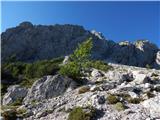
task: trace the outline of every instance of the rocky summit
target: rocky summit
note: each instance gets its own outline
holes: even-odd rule
[[[113,41],[105,39],[101,32],[96,32],[95,30],[91,31],[85,30],[82,26],[66,24],[64,25],[35,25],[29,22],[23,22],[16,27],[7,29],[6,31],[1,34],[2,52],[2,62],[6,62],[8,59],[13,58],[19,61],[32,62],[38,60],[50,59],[71,54],[78,44],[83,42],[86,38],[91,37],[93,38],[93,44],[94,44],[92,56],[95,59],[100,59],[105,60],[109,62],[121,64],[128,65],[143,67],[149,66],[153,68],[160,68],[160,49],[155,45],[151,43],[147,40],[139,40],[134,43],[131,43],[127,41],[119,42],[121,43],[116,43]]]

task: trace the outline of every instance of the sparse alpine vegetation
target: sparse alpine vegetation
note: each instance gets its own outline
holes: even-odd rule
[[[60,64],[62,63],[63,59],[63,57],[59,57],[61,58],[58,58],[50,60],[45,60],[39,61],[32,63],[28,63],[12,61],[7,61],[7,63],[2,64],[2,83],[1,87],[2,95],[6,92],[6,90],[9,85],[18,84],[22,85],[23,86],[28,88],[32,86],[32,85],[37,79],[46,75],[53,75],[57,73],[55,72],[58,72],[60,68]]]

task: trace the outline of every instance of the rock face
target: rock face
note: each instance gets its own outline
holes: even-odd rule
[[[137,66],[145,67],[147,65],[151,65],[149,66],[157,68],[160,66],[159,61],[159,50],[157,46],[153,44],[146,40],[140,40],[133,43],[126,41],[118,43],[108,40],[106,40],[102,33],[94,31],[89,31],[85,30],[82,26],[65,24],[67,25],[48,25],[50,26],[42,25],[34,25],[29,22],[23,22],[18,26],[14,28],[7,29],[1,36],[2,40],[2,63],[9,59],[14,57],[16,59],[20,61],[34,61],[38,60],[55,58],[61,56],[65,56],[71,54],[78,44],[87,39],[85,38],[92,37],[93,39],[93,48],[92,57],[96,59],[100,59],[115,63]]]
[[[18,99],[20,99],[24,98],[27,94],[28,90],[25,88],[23,88],[18,85],[13,85],[15,86],[10,86],[7,90],[8,92],[4,95],[3,100],[3,105],[5,105],[10,104],[14,102]]]
[[[155,45],[146,40],[139,40],[141,41],[137,41],[133,44],[128,42],[122,42],[113,46],[111,55],[109,57],[110,61],[114,61],[114,62],[128,65],[145,67],[147,64],[152,66],[155,60],[155,56],[158,49]],[[149,59],[151,60],[148,60]]]
[[[96,36],[92,34],[81,26],[75,25],[68,25],[70,24],[62,25],[52,25],[48,26],[42,25],[31,25],[33,24],[29,22],[25,22],[23,23],[22,23],[18,26],[14,28],[7,29],[6,32],[2,33],[2,50],[3,48],[2,57],[2,61],[4,61],[8,58],[14,55],[18,60],[23,61],[34,61],[44,59],[49,59],[67,55],[71,53],[76,48],[78,44],[82,42],[91,36],[93,37],[94,45],[95,47],[92,49],[95,51],[94,56],[97,58],[101,58],[102,54],[106,51],[106,42],[105,40],[101,40]],[[10,44],[10,47],[7,46]],[[98,50],[98,54],[97,52],[96,50]]]
[[[33,85],[29,91],[27,95],[24,99],[24,102],[34,101],[38,101],[51,98],[54,97],[56,97],[64,93],[67,89],[67,88],[72,87],[73,87],[73,83],[72,79],[66,78],[63,77],[59,75],[54,75],[56,76],[45,76],[34,83]],[[72,86],[70,86],[71,84]]]

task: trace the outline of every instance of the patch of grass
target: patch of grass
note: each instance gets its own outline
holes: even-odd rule
[[[95,113],[95,109],[88,109],[88,112],[86,109],[86,112],[83,108],[79,107],[74,107],[76,108],[72,108],[74,109],[69,113],[68,120],[91,120]]]
[[[17,114],[23,114],[27,112],[27,110],[28,109],[22,108],[17,110]]]
[[[115,103],[119,102],[119,100],[117,96],[115,95],[108,95],[107,100],[109,104],[117,104]]]
[[[22,80],[22,83],[21,81],[20,86],[28,88],[32,88],[31,87],[35,81],[39,79],[40,78],[35,78],[31,79],[26,79]]]
[[[44,112],[48,113],[46,114],[50,114],[55,110],[50,110],[52,109],[49,110],[49,109]]]
[[[31,104],[34,105],[39,102],[37,100],[33,100],[32,99]]]
[[[126,106],[121,102],[117,102],[114,106],[116,110],[121,111],[125,110],[126,108]]]
[[[17,109],[19,106],[5,105],[2,105],[1,108],[2,110],[9,109]]]
[[[152,98],[156,96],[151,92],[148,92],[146,93],[148,98]]]
[[[94,68],[100,70],[105,71],[105,72],[113,68],[105,62],[98,60],[91,60],[87,62],[83,65],[87,68]]]
[[[157,92],[160,92],[160,86],[156,86],[154,90]]]
[[[155,73],[152,73],[151,77],[158,77],[159,75]]]
[[[117,94],[113,94],[115,95],[124,99],[125,100],[127,100],[132,97],[128,94],[126,93],[119,93]]]
[[[142,101],[144,100],[141,98],[129,98],[127,101],[130,103],[134,104],[138,104]]]
[[[87,86],[83,86],[79,88],[78,93],[79,94],[81,94],[89,91],[91,89]]]

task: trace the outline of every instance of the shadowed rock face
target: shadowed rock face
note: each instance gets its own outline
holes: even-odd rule
[[[70,54],[77,46],[77,45],[85,40],[90,36],[92,36],[94,41],[95,46],[94,50],[96,50],[94,55],[97,58],[101,57],[102,53],[106,51],[105,49],[107,45],[106,46],[106,41],[98,39],[99,38],[95,36],[88,31],[85,30],[82,26],[72,25],[66,24],[68,25],[56,25],[52,26],[52,25],[48,26],[42,25],[32,25],[32,24],[28,22],[23,22],[25,23],[21,23],[18,27],[7,29],[6,32],[2,33],[2,61],[4,61],[9,57],[13,55],[15,55],[17,60],[24,61],[33,61],[45,59],[49,59]]]
[[[124,42],[118,43],[108,40],[106,40],[102,34],[98,32],[94,31],[91,32],[84,29],[82,26],[66,24],[67,25],[47,25],[49,26],[43,25],[33,25],[29,22],[23,22],[18,26],[14,28],[7,29],[1,36],[2,40],[2,62],[4,62],[13,55],[16,59],[20,61],[31,62],[38,60],[49,59],[67,55],[71,54],[78,44],[84,41],[89,37],[93,37],[93,46],[94,44],[93,50],[92,57],[96,59],[100,59],[112,62],[117,63],[136,66],[145,67],[147,64],[153,67],[157,68],[160,66],[159,61],[158,47],[146,40],[141,40],[134,43]]]

